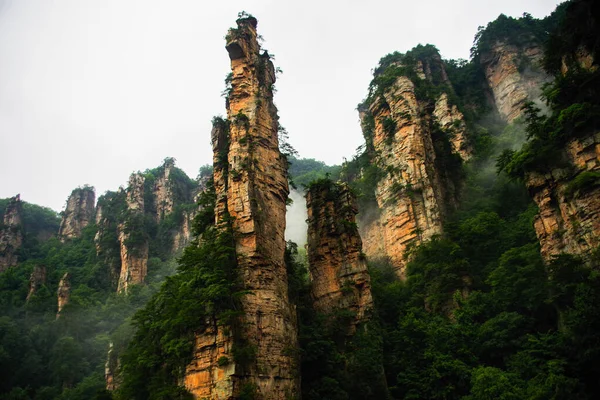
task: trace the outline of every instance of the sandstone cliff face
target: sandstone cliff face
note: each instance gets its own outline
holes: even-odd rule
[[[534,226],[541,245],[541,253],[543,258],[548,260],[562,252],[579,255],[587,260],[600,245],[600,179],[589,174],[600,174],[600,132],[580,139],[574,139],[568,142],[565,151],[569,163],[572,168],[555,169],[550,174],[529,173],[526,178],[526,184],[534,200],[539,208],[539,213],[534,222]],[[585,185],[573,186],[572,180],[584,177],[584,173],[591,177]]]
[[[358,212],[356,201],[346,184],[339,185],[331,182],[326,185],[313,185],[306,194],[308,218],[308,234],[307,249],[314,306],[318,312],[330,314],[338,310],[349,310],[355,313],[356,317],[351,323],[349,333],[354,332],[356,325],[369,319],[373,303],[371,294],[370,277],[367,270],[366,257],[362,252],[362,243],[356,223],[355,217]]]
[[[20,199],[20,195],[16,195],[15,197],[11,198],[9,203],[6,208],[3,219],[3,223],[0,226],[0,273],[9,268],[17,265],[18,257],[17,253],[21,246],[23,241],[22,210],[22,203]]]
[[[493,94],[496,107],[501,117],[509,123],[522,115],[522,106],[528,101],[534,101],[540,98],[542,85],[551,79],[541,68],[540,64],[543,56],[543,50],[541,45],[534,42],[524,46],[517,46],[499,41],[494,44],[489,51],[482,53],[480,59],[488,84]]]
[[[56,316],[57,319],[61,317],[61,314],[65,306],[69,303],[71,287],[70,282],[70,275],[67,271],[60,280],[57,292],[58,300],[58,310]]]
[[[149,250],[148,240],[143,229],[144,207],[144,177],[140,174],[132,174],[129,181],[126,200],[127,206],[126,218],[125,222],[119,225],[118,232],[118,236],[120,245],[121,265],[120,275],[117,290],[127,292],[129,286],[143,283],[147,273],[147,266]]]
[[[40,286],[44,285],[46,282],[46,276],[47,272],[45,266],[35,266],[30,276],[28,294],[25,302],[29,302],[32,296],[34,296]]]
[[[93,188],[87,187],[74,189],[67,202],[67,205],[63,215],[59,231],[59,237],[62,242],[68,239],[72,239],[81,236],[82,230],[94,220],[95,208],[95,193]]]
[[[372,136],[372,161],[380,169],[383,176],[378,182],[375,191],[377,210],[361,210],[359,221],[361,235],[365,252],[369,257],[387,257],[396,268],[399,277],[403,277],[406,263],[405,257],[409,248],[442,232],[444,218],[448,210],[456,206],[458,191],[456,180],[457,171],[449,171],[444,161],[454,157],[469,158],[470,150],[466,140],[466,127],[463,115],[456,107],[449,104],[447,94],[443,93],[436,99],[417,99],[415,82],[405,76],[399,76],[393,84],[371,102],[368,108],[360,111],[364,130],[369,129]],[[427,62],[419,62],[416,73],[422,79],[429,79],[433,64],[444,82],[447,78],[442,64],[434,59]],[[444,148],[444,144],[449,142],[451,149]]]
[[[236,398],[243,387],[254,387],[257,399],[287,399],[299,394],[298,364],[291,350],[297,347],[296,317],[288,298],[286,268],[284,262],[285,242],[284,238],[286,201],[289,191],[287,181],[286,162],[278,150],[278,127],[276,109],[272,100],[272,85],[275,81],[274,67],[267,54],[260,54],[256,30],[256,20],[251,17],[237,20],[238,28],[230,30],[227,36],[227,46],[233,74],[231,92],[228,99],[228,117],[231,122],[229,129],[222,127],[213,130],[213,148],[215,152],[215,166],[214,177],[217,196],[216,212],[217,226],[224,224],[227,214],[231,217],[235,238],[238,270],[243,286],[250,293],[241,299],[242,313],[240,327],[242,340],[255,349],[256,358],[245,366],[233,361],[223,365],[217,361],[222,356],[231,360],[231,338],[220,324],[208,320],[209,328],[197,335],[194,358],[187,370],[185,385],[196,398],[225,399]]]

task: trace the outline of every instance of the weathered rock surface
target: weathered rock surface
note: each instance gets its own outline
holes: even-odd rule
[[[20,195],[16,195],[15,197],[11,198],[9,203],[6,208],[3,218],[3,222],[0,228],[0,273],[9,268],[17,265],[18,259],[18,251],[22,245],[23,239],[22,210],[22,203],[20,199]]]
[[[509,123],[522,115],[522,107],[528,101],[534,101],[539,99],[542,85],[551,79],[540,66],[543,55],[543,49],[541,45],[533,41],[529,45],[517,46],[502,42],[496,42],[489,51],[482,53],[480,59],[488,84],[492,92],[497,110],[502,118]]]
[[[129,180],[126,199],[127,207],[127,214],[125,222],[118,226],[121,261],[121,267],[118,285],[118,292],[127,292],[129,286],[143,283],[147,273],[147,266],[149,250],[149,245],[146,234],[143,230],[144,206],[144,178],[142,174],[132,174]]]
[[[407,251],[412,247],[442,232],[444,218],[448,210],[456,206],[458,194],[455,171],[448,171],[442,160],[452,158],[452,154],[468,159],[470,150],[466,140],[466,127],[463,116],[456,107],[449,104],[447,95],[443,93],[435,100],[417,99],[415,83],[405,76],[400,76],[382,95],[375,98],[367,109],[360,110],[364,130],[370,117],[373,151],[372,161],[382,171],[383,177],[378,181],[375,192],[377,206],[375,210],[360,210],[359,225],[365,253],[371,258],[387,257],[395,267],[400,278],[404,276]],[[424,79],[430,79],[432,64],[436,66],[437,75],[447,80],[443,65],[433,60],[419,63],[416,73]],[[451,149],[445,149],[443,143],[447,140],[450,144]]]
[[[587,260],[600,245],[600,179],[596,178],[589,181],[587,185],[577,188],[572,188],[572,182],[578,175],[588,173],[600,173],[600,132],[580,139],[574,139],[568,142],[565,148],[566,156],[571,168],[556,169],[547,174],[531,173],[526,176],[526,184],[534,200],[539,208],[539,212],[534,222],[534,226],[541,245],[541,253],[543,258],[548,260],[562,252],[579,255]]]
[[[56,316],[57,319],[61,317],[61,314],[65,306],[69,303],[71,291],[70,275],[67,271],[60,280],[57,292],[58,300],[58,310]]]
[[[46,283],[47,272],[45,266],[35,266],[30,276],[28,294],[25,302],[29,302],[32,296],[34,296],[39,288]]]
[[[64,212],[59,230],[59,237],[62,242],[68,239],[72,239],[81,236],[82,230],[94,220],[95,208],[95,192],[93,188],[89,187],[84,187],[73,190],[67,202],[66,208]]]
[[[284,238],[286,201],[289,192],[287,180],[286,163],[278,148],[278,127],[276,109],[272,100],[272,85],[275,81],[274,67],[267,54],[260,54],[256,30],[256,20],[251,17],[237,20],[238,28],[230,30],[227,36],[227,46],[233,74],[231,92],[228,99],[228,117],[231,122],[229,127],[217,127],[213,130],[214,175],[217,198],[216,210],[217,226],[224,224],[227,214],[231,217],[235,238],[238,272],[245,290],[250,293],[241,298],[240,336],[243,341],[254,348],[256,357],[245,365],[235,362],[231,354],[231,338],[221,324],[207,321],[209,328],[197,334],[194,359],[187,369],[185,384],[195,398],[224,399],[237,398],[244,387],[255,387],[255,399],[287,399],[299,393],[298,362],[292,351],[297,345],[297,333],[295,312],[289,302],[286,269],[284,262],[285,242]]]
[[[349,333],[354,332],[356,325],[369,319],[373,303],[371,292],[370,278],[367,268],[366,257],[362,251],[362,243],[356,223],[355,217],[358,212],[356,200],[347,185],[331,183],[327,185],[313,185],[306,194],[308,217],[308,233],[307,250],[314,308],[320,313],[331,314],[338,310],[354,311],[356,317],[351,323]]]

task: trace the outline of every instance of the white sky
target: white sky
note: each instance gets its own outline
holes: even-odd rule
[[[275,98],[281,120],[301,157],[315,158],[333,165],[351,157],[363,140],[355,107],[365,96],[373,67],[383,55],[396,50],[403,52],[422,42],[436,44],[445,58],[467,58],[478,25],[485,25],[502,13],[517,17],[526,11],[539,18],[549,14],[560,1],[550,0],[358,1],[305,1],[95,0],[0,0],[0,199],[21,193],[23,200],[61,210],[72,189],[85,183],[96,187],[97,195],[125,184],[131,172],[156,167],[168,156],[177,158],[177,165],[194,178],[200,166],[211,162],[210,121],[213,115],[225,115],[224,100],[220,95],[230,66],[223,38],[242,9],[258,17],[258,31],[266,39],[264,47],[276,56],[275,63],[285,71],[277,83],[278,92]]]

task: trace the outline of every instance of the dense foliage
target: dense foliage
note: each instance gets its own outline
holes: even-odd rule
[[[137,312],[132,320],[137,332],[121,359],[122,382],[117,393],[117,398],[130,399],[184,399],[191,398],[185,389],[179,386],[180,380],[193,355],[194,333],[200,330],[206,324],[217,320],[221,323],[235,315],[240,288],[235,272],[236,265],[232,230],[211,228],[204,231],[201,246],[188,246],[180,261],[177,274],[166,279],[159,292],[155,294],[144,308]]]
[[[173,230],[178,227],[179,210],[195,206],[191,200],[191,190],[197,185],[175,167],[169,177],[175,194],[175,210],[157,224],[149,214],[154,212],[152,194],[147,190],[147,213],[138,221],[129,221],[124,191],[106,193],[98,199],[104,221],[103,232],[94,242],[98,227],[94,224],[86,227],[80,237],[62,243],[56,237],[61,219],[54,211],[24,202],[22,209],[24,242],[19,254],[19,265],[0,274],[0,369],[2,376],[0,383],[0,398],[13,400],[40,399],[82,400],[112,398],[105,388],[104,369],[110,342],[117,352],[126,347],[133,334],[131,318],[159,289],[164,278],[176,271],[171,249]],[[152,242],[148,268],[147,285],[132,287],[127,295],[116,293],[115,267],[120,261],[117,227],[123,223],[137,223],[135,231]],[[59,281],[67,271],[70,275],[70,300],[57,320],[57,301],[56,292]],[[28,300],[29,276],[35,268],[45,268],[46,279]],[[161,173],[164,166],[144,172],[150,182]],[[0,199],[0,217],[4,214],[8,199]],[[96,243],[102,251],[97,255]]]
[[[323,162],[314,159],[289,157],[290,167],[288,171],[289,175],[289,178],[296,186],[301,188],[306,186],[311,182],[317,179],[325,177],[327,174],[336,175],[339,173],[340,166],[328,166]]]

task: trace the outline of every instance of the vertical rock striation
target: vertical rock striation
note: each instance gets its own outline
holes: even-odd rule
[[[121,261],[121,270],[117,290],[127,292],[129,286],[143,283],[147,273],[147,266],[149,250],[149,245],[144,226],[144,178],[142,174],[137,173],[130,176],[126,199],[127,208],[125,221],[119,225],[118,231],[119,237]]]
[[[362,210],[359,222],[365,252],[370,257],[388,257],[400,277],[404,276],[407,252],[410,248],[442,232],[444,218],[448,211],[456,206],[460,182],[460,160],[468,158],[470,151],[466,138],[466,125],[463,116],[455,105],[449,105],[447,91],[451,91],[444,68],[438,56],[423,57],[415,66],[391,65],[392,68],[415,68],[405,73],[399,74],[389,86],[383,88],[359,109],[367,143],[367,149],[371,154],[371,162],[380,170],[375,190],[376,205],[373,210]],[[441,94],[430,96],[423,94],[429,84],[441,88]]]
[[[522,107],[528,101],[538,100],[541,94],[541,89],[543,84],[550,81],[550,77],[543,71],[540,65],[543,57],[543,50],[541,45],[532,39],[528,44],[518,46],[502,41],[497,41],[486,51],[481,54],[480,61],[484,71],[488,85],[492,92],[496,108],[503,119],[509,123],[522,115]]]
[[[59,237],[62,242],[68,239],[72,239],[81,236],[82,230],[94,220],[95,208],[95,193],[94,188],[85,186],[85,187],[73,190],[67,202],[66,208],[64,212],[59,230]]]
[[[47,272],[45,266],[35,266],[30,276],[28,294],[25,302],[29,302],[32,296],[34,296],[39,288],[46,283]]]
[[[237,398],[242,391],[253,391],[256,399],[289,399],[299,394],[298,364],[292,350],[297,347],[297,333],[295,312],[289,302],[286,269],[284,262],[285,242],[284,238],[286,201],[289,192],[286,159],[279,153],[277,111],[273,103],[272,85],[275,81],[275,71],[267,53],[261,54],[256,31],[257,19],[249,17],[238,19],[236,29],[231,29],[226,37],[232,72],[232,88],[227,101],[229,124],[216,124],[212,134],[215,159],[214,177],[217,200],[215,213],[218,227],[231,222],[234,233],[239,276],[247,294],[241,298],[240,337],[248,347],[254,349],[255,357],[244,363],[234,361],[220,366],[219,360],[222,356],[231,359],[232,339],[225,328],[215,321],[208,321],[208,328],[198,334],[193,362],[188,366],[185,382],[187,388],[198,398],[222,399]]]
[[[18,251],[22,245],[23,239],[22,208],[22,203],[20,199],[20,195],[16,195],[15,197],[11,198],[6,208],[3,218],[3,222],[0,226],[0,273],[9,268],[17,265],[18,259]]]
[[[358,210],[355,198],[347,185],[325,181],[320,184],[313,184],[306,194],[308,218],[308,234],[307,249],[314,306],[318,312],[330,314],[338,310],[348,310],[354,312],[356,317],[351,324],[350,333],[354,332],[356,325],[369,319],[369,313],[373,306],[369,274],[367,270],[366,257],[362,252],[362,243],[355,220]]]
[[[58,300],[58,308],[56,316],[57,319],[61,317],[62,312],[65,306],[69,303],[70,297],[71,288],[70,281],[70,275],[67,271],[60,280],[57,292]]]

